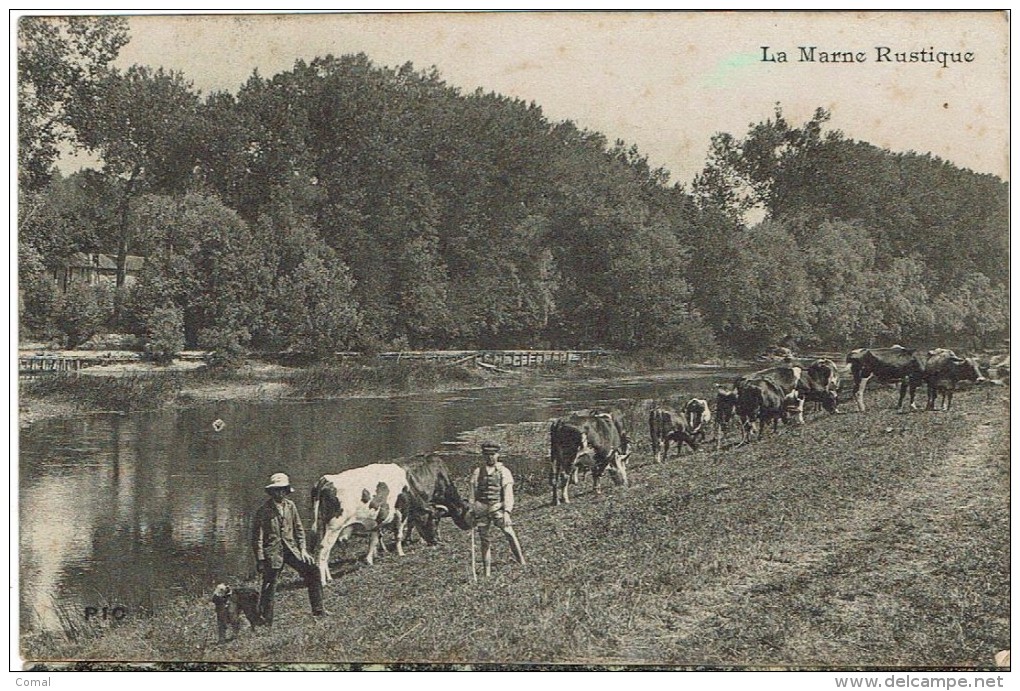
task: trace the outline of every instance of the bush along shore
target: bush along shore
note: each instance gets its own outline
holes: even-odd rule
[[[404,558],[389,553],[370,568],[359,560],[367,546],[360,538],[334,553],[334,583],[326,588],[327,618],[310,617],[305,590],[293,572],[278,598],[274,628],[243,629],[236,640],[218,645],[210,596],[213,586],[176,606],[75,641],[22,638],[26,659],[219,662],[246,667],[266,662],[483,664],[490,663],[840,667],[881,666],[991,668],[994,653],[1009,646],[1009,389],[979,386],[957,400],[952,413],[897,413],[889,390],[869,391],[869,412],[861,414],[845,403],[841,415],[812,414],[804,426],[790,426],[743,447],[708,445],[655,465],[639,422],[650,401],[634,401],[623,412],[640,444],[630,461],[632,486],[624,489],[609,482],[597,497],[587,483],[574,490],[571,504],[552,508],[548,488],[521,495],[514,518],[528,558],[525,568],[514,564],[504,543],[496,542],[493,578],[472,580],[469,534],[445,524],[441,546],[410,545]],[[466,436],[500,440],[507,457],[548,457],[547,423],[479,429]]]

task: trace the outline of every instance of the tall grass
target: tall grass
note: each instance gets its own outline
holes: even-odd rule
[[[50,375],[29,380],[21,384],[21,396],[27,398],[59,398],[70,402],[81,408],[92,410],[113,410],[127,412],[137,410],[158,408],[175,399],[182,388],[182,376],[178,373],[164,373],[144,375],[128,375],[116,377],[104,377],[82,376],[68,373]]]

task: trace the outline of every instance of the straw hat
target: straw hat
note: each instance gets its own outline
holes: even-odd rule
[[[270,478],[270,483],[266,486],[266,490],[277,488],[286,488],[293,493],[293,489],[290,485],[289,477],[284,473],[273,473]]]

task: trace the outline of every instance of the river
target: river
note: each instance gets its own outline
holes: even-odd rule
[[[460,433],[484,426],[546,420],[580,408],[611,405],[614,401],[710,393],[712,383],[731,379],[729,371],[695,368],[683,371],[594,382],[545,382],[517,387],[489,388],[382,398],[360,398],[302,403],[270,402],[217,402],[176,410],[44,420],[21,432],[19,458],[21,631],[60,630],[60,616],[77,616],[87,607],[120,607],[139,616],[182,594],[206,592],[219,581],[236,582],[253,574],[248,521],[265,497],[263,488],[271,472],[287,472],[298,491],[293,496],[307,524],[310,519],[309,489],[319,475],[434,450],[449,449]],[[507,462],[517,473],[544,470],[546,459],[511,459]],[[448,455],[455,474],[466,472],[466,458]],[[211,424],[219,418],[225,424],[219,432]]]

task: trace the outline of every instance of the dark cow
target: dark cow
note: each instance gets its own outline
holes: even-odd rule
[[[749,442],[756,423],[759,430],[759,440],[764,436],[765,426],[771,420],[774,432],[778,429],[778,422],[786,417],[788,406],[795,400],[800,400],[799,392],[793,391],[788,395],[772,380],[765,378],[740,379],[737,386],[735,412],[741,423],[742,444]]]
[[[417,529],[427,544],[434,545],[440,541],[440,518],[451,517],[459,529],[468,530],[473,527],[470,517],[470,503],[461,497],[449,471],[439,454],[431,454],[422,460],[413,462],[405,466],[407,485],[404,491],[397,501],[397,507],[403,514],[406,523]]]
[[[551,469],[550,480],[553,491],[553,504],[570,503],[568,484],[577,484],[578,471],[590,469],[593,477],[593,491],[600,493],[600,480],[607,467],[617,485],[627,486],[626,461],[630,453],[630,439],[623,429],[618,417],[610,413],[572,414],[554,421],[550,433]]]
[[[657,408],[649,412],[649,428],[655,460],[657,464],[667,457],[670,442],[676,442],[678,457],[682,451],[682,446],[685,442],[693,451],[697,451],[697,446],[706,440],[706,427],[712,420],[712,414],[708,402],[703,399],[692,398],[684,407],[682,416],[669,409]]]
[[[956,355],[951,350],[940,349],[931,353],[925,365],[923,378],[927,385],[927,403],[926,410],[933,411],[938,394],[942,393],[942,403],[940,407],[947,411],[951,409],[953,395],[958,381],[967,381],[980,382],[985,379],[981,373],[978,362],[975,358],[963,358]]]
[[[723,437],[726,430],[728,430],[731,423],[736,416],[737,390],[735,387],[730,388],[717,385],[715,424],[716,450],[720,450]]]
[[[839,379],[835,364],[831,360],[819,359],[806,368],[798,366],[778,366],[759,371],[743,377],[737,380],[767,379],[775,383],[787,396],[797,390],[804,401],[820,403],[825,410],[831,413],[838,413],[838,393]],[[796,420],[803,425],[802,410]]]
[[[922,381],[925,367],[926,356],[898,345],[887,348],[874,349],[864,348],[855,349],[847,355],[846,360],[850,367],[854,382],[853,396],[860,412],[865,412],[864,394],[867,384],[873,376],[881,382],[900,382],[900,393],[897,408],[902,408],[905,397],[909,390],[911,409],[917,409],[914,402],[916,390]]]
[[[677,456],[681,455],[682,448],[685,443],[690,447],[692,451],[696,451],[699,443],[699,437],[703,439],[703,431],[700,425],[696,428],[692,427],[688,417],[665,408],[655,408],[650,411],[649,418],[649,429],[653,454],[656,463],[661,463],[668,455],[670,443],[675,441],[677,450]]]

